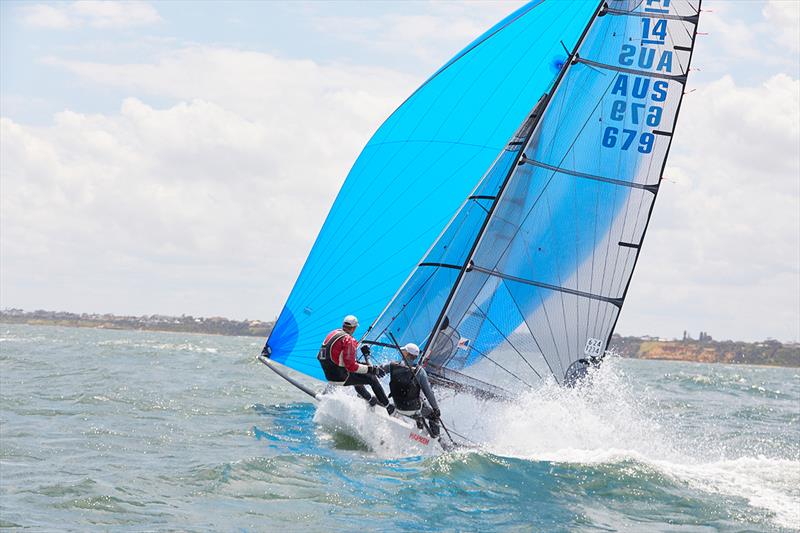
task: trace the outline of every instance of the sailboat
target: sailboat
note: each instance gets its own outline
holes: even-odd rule
[[[360,341],[371,346],[373,359],[383,362],[397,359],[397,342],[419,344],[428,374],[436,385],[491,398],[512,399],[547,382],[570,386],[603,360],[626,298],[658,193],[675,129],[696,40],[701,0],[536,0],[520,8],[472,42],[422,84],[376,131],[351,169],[259,358],[286,377],[283,366],[324,381],[316,355],[323,338],[349,313],[370,324]]]

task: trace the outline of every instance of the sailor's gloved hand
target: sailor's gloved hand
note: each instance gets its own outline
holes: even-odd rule
[[[369,374],[377,376],[378,378],[382,378],[385,374],[385,372],[381,367],[377,366],[369,366],[367,371],[368,373]]]
[[[431,418],[438,419],[441,417],[441,413],[439,408],[435,408],[432,410],[431,417]]]
[[[371,348],[368,346],[370,345],[362,345],[360,349],[362,354],[365,356],[369,356],[371,353]]]

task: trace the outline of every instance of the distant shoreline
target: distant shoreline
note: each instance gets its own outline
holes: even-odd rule
[[[177,317],[162,315],[120,316],[109,314],[80,314],[64,312],[38,311],[28,312],[18,309],[0,310],[0,323],[71,327],[117,330],[151,331],[208,334],[231,336],[242,336],[265,337],[271,332],[273,323],[257,320],[234,321],[221,317],[194,317],[188,314]]]
[[[21,322],[7,321],[0,318],[0,325],[21,325],[51,327],[60,327],[82,329],[92,329],[110,331],[125,331],[140,332],[169,333],[195,335],[207,335],[229,337],[246,337],[259,338],[262,336],[249,334],[233,334],[209,332],[180,330],[158,329],[150,329],[130,327],[131,328],[117,327],[106,327],[102,325],[80,325],[57,322],[47,322],[43,321],[39,322],[35,321]]]
[[[784,344],[774,340],[767,340],[759,342],[715,341],[706,333],[701,333],[701,341],[687,336],[681,340],[659,339],[647,336],[640,337],[613,335],[610,346],[612,351],[626,358],[693,362],[756,365],[772,367],[800,367],[800,343]],[[275,323],[256,320],[235,321],[220,317],[207,318],[184,315],[177,317],[163,315],[119,316],[108,314],[79,314],[63,312],[39,311],[28,312],[18,309],[0,310],[0,323],[119,330],[221,335],[267,338]]]

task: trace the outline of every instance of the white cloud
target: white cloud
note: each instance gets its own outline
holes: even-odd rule
[[[79,0],[74,2],[54,5],[42,4],[25,5],[19,8],[22,21],[26,26],[59,29],[89,27],[104,29],[108,28],[113,29],[149,25],[161,22],[162,20],[156,9],[148,3],[136,0],[115,1],[109,0]]]
[[[727,338],[800,338],[800,178],[800,81],[780,73],[756,87],[740,86],[728,75],[686,95],[671,156],[665,175],[671,181],[664,182],[621,324],[623,331],[679,335],[682,330],[693,326]]]
[[[207,314],[263,316],[280,308],[332,201],[357,154],[374,129],[413,87],[415,82],[389,71],[316,64],[311,61],[283,60],[267,54],[203,47],[181,49],[153,64],[125,65],[55,62],[94,82],[117,85],[138,93],[168,95],[180,103],[159,110],[134,97],[126,99],[116,114],[89,115],[66,111],[57,114],[51,127],[32,128],[2,118],[2,210],[3,300],[10,302],[25,292],[42,297],[42,307],[74,308],[86,300],[97,311],[119,305],[119,311],[182,313],[189,309],[205,309]],[[131,290],[138,277],[147,282],[147,291]]]
[[[398,61],[405,62],[411,59],[426,65],[425,71],[438,67],[478,36],[498,22],[501,14],[509,14],[524,4],[522,0],[512,1],[432,2],[419,9],[419,4],[411,4],[415,9],[409,9],[403,4],[397,4],[393,9],[378,16],[331,16],[311,13],[310,17],[317,31],[334,35],[344,40],[355,42],[390,56],[398,56]]]
[[[23,23],[28,26],[61,29],[71,27],[72,21],[63,7],[59,7],[40,4],[24,6],[20,8]]]
[[[697,43],[692,66],[701,71],[698,76],[708,82],[727,74],[734,74],[737,79],[746,79],[750,82],[759,81],[777,72],[788,72],[797,77],[800,66],[797,53],[800,42],[798,31],[800,2],[796,0],[774,0],[765,3],[747,2],[732,2],[728,0],[704,0]]]
[[[115,112],[100,115],[61,111],[49,127],[37,128],[3,118],[0,133],[0,225],[3,275],[0,279],[3,303],[77,310],[222,314],[266,318],[279,310],[338,188],[368,137],[386,115],[422,81],[400,73],[391,58],[412,55],[429,66],[412,70],[425,75],[498,19],[497,4],[432,4],[414,14],[371,18],[319,16],[315,3],[305,7],[320,28],[379,51],[387,68],[316,62],[216,46],[183,46],[139,64],[106,64],[53,56],[44,63],[72,73],[83,85],[129,95]],[[686,97],[666,176],[675,181],[664,184],[620,325],[622,333],[677,335],[685,328],[704,329],[721,338],[798,338],[800,278],[800,207],[798,110],[797,51],[791,52],[792,24],[784,1],[763,6],[764,20],[749,24],[738,3],[716,2],[713,14],[704,14],[701,29],[712,33],[699,41],[695,60],[707,82]],[[94,4],[25,5],[24,14],[38,16],[34,24],[50,27],[107,27],[119,19]],[[775,53],[776,42],[784,43],[786,54]],[[762,6],[749,4],[757,16]]]
[[[772,26],[773,35],[778,42],[784,46],[790,52],[796,52],[800,51],[800,2],[793,0],[771,0],[766,3],[763,10],[763,14],[768,23]]]

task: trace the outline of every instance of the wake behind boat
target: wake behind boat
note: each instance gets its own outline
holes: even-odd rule
[[[332,379],[316,360],[320,345],[345,312],[367,319],[370,326],[358,341],[377,366],[396,360],[400,343],[412,343],[422,349],[419,364],[437,387],[464,391],[477,396],[512,400],[551,381],[571,387],[603,360],[628,293],[657,196],[676,125],[697,34],[701,0],[536,0],[520,8],[465,48],[414,92],[381,126],[359,156],[339,194],[262,352],[262,360],[281,364],[315,378],[361,387],[370,382],[377,397],[381,394],[363,367],[350,365],[343,379]],[[474,420],[462,420],[451,429],[471,426]]]

